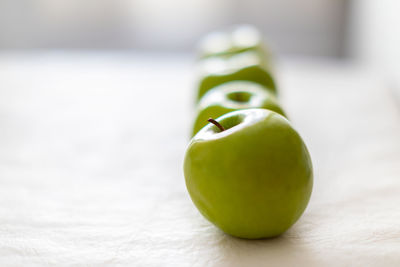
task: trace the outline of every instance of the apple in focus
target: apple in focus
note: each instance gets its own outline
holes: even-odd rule
[[[193,137],[187,149],[184,160],[184,173],[187,188],[193,202],[203,216],[227,234],[237,237],[251,239],[267,238],[280,235],[293,225],[303,213],[309,201],[311,195],[313,182],[313,172],[311,158],[303,140],[287,119],[275,112],[264,109],[245,109],[228,113],[208,124]]]

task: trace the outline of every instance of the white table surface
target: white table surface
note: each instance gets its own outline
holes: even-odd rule
[[[309,206],[302,217],[287,233],[276,239],[252,241],[233,238],[222,233],[200,216],[186,192],[182,170],[182,162],[193,115],[193,66],[189,57],[159,55],[75,53],[41,53],[35,54],[1,53],[0,58],[0,266],[400,266],[400,121],[398,101],[383,81],[369,72],[344,63],[332,63],[324,61],[285,61],[278,65],[282,102],[293,123],[303,137],[311,152],[315,170],[314,190]]]

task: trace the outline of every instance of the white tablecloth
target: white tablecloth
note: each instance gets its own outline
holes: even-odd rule
[[[251,241],[233,238],[222,233],[202,217],[195,208],[186,192],[182,170],[182,162],[193,115],[194,82],[191,76],[195,70],[188,57],[162,55],[71,53],[9,54],[3,52],[0,56],[0,266],[289,266],[400,266],[400,126],[399,105],[390,88],[373,73],[339,62],[285,61],[277,66],[282,102],[293,123],[303,137],[311,152],[315,170],[314,190],[309,206],[300,220],[284,235],[276,239]]]

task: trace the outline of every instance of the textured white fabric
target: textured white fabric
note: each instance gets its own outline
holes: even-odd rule
[[[309,205],[302,218],[283,236],[269,240],[248,241],[230,237],[222,233],[199,215],[186,192],[182,170],[182,162],[193,115],[194,83],[191,78],[194,68],[186,58],[159,55],[141,56],[134,54],[46,54],[28,55],[0,54],[0,266],[400,266],[400,127],[399,108],[390,90],[373,74],[345,64],[321,62],[287,62],[278,66],[282,102],[290,118],[310,149],[315,169],[314,191]]]

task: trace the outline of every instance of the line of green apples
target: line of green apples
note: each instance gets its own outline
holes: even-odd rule
[[[242,25],[228,31],[211,34],[204,39],[200,47],[199,65],[200,69],[197,97],[197,114],[193,127],[192,138],[187,148],[184,160],[184,174],[187,188],[193,202],[202,215],[224,232],[236,237],[250,239],[268,238],[280,235],[288,229],[300,218],[308,204],[311,195],[313,182],[313,170],[310,155],[301,137],[288,120],[277,99],[277,89],[272,71],[270,54],[263,43],[260,32],[252,26]]]

